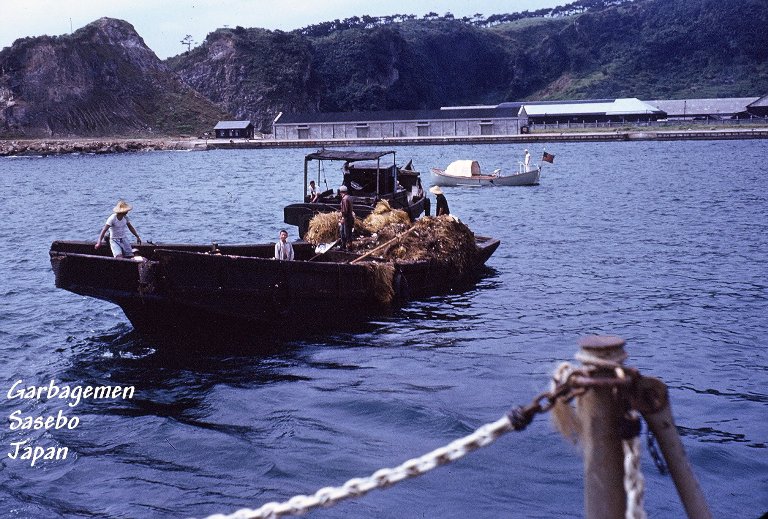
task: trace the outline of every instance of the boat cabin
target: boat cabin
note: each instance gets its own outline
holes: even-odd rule
[[[324,176],[324,161],[343,161],[341,181],[336,180],[332,187],[328,189],[335,192],[340,185],[345,185],[348,189],[350,196],[381,199],[401,191],[410,191],[419,182],[419,173],[407,168],[400,169],[396,164],[396,152],[392,151],[380,152],[364,152],[323,150],[306,156],[304,164],[305,179],[305,200],[309,201],[308,182],[314,179],[318,186],[323,185],[328,186],[328,179]],[[316,160],[316,171],[308,165]]]
[[[299,226],[299,235],[303,237],[308,228],[309,220],[316,214],[322,212],[331,212],[339,210],[340,198],[337,187],[346,186],[354,204],[356,214],[362,218],[368,215],[380,200],[387,200],[392,208],[405,210],[411,219],[417,218],[424,210],[425,199],[421,185],[420,174],[412,168],[411,162],[405,167],[401,168],[396,165],[396,151],[368,151],[322,150],[304,156],[304,178],[302,202],[284,207],[284,223]],[[318,201],[312,202],[309,187],[309,180],[314,180],[318,190],[325,188],[319,195]],[[337,167],[328,168],[328,163],[344,163]]]

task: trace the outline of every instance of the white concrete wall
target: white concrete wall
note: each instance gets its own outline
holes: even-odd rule
[[[358,128],[367,123],[368,138],[385,138],[418,137],[420,128],[427,132],[426,136],[434,137],[449,136],[481,136],[481,119],[458,119],[456,120],[396,121],[325,123],[310,123],[303,125],[275,123],[273,131],[276,139],[299,139],[299,127],[307,127],[308,140],[353,139],[358,138]],[[491,119],[492,124],[482,126],[490,126],[490,132],[486,135],[518,135],[520,123],[517,118]],[[428,122],[426,127],[417,123]]]

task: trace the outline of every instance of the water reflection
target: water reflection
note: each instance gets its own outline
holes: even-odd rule
[[[492,271],[468,289],[410,303],[390,314],[373,316],[346,328],[318,327],[308,333],[276,338],[269,329],[231,345],[220,332],[197,346],[179,340],[171,344],[137,336],[118,307],[54,289],[47,251],[51,238],[80,239],[96,235],[115,199],[127,196],[135,205],[134,220],[143,237],[160,242],[254,243],[272,241],[281,227],[287,185],[300,197],[304,150],[4,160],[0,186],[6,210],[0,221],[0,263],[6,273],[0,293],[0,349],[7,379],[87,385],[135,385],[134,399],[83,404],[74,411],[84,421],[76,431],[34,434],[30,437],[72,447],[74,460],[37,469],[0,460],[0,515],[69,517],[90,516],[179,517],[226,511],[338,483],[435,448],[488,421],[545,389],[556,363],[573,358],[578,338],[589,333],[619,334],[628,340],[629,363],[669,384],[676,422],[706,493],[729,497],[712,503],[715,515],[768,507],[755,475],[766,473],[764,429],[768,367],[763,356],[768,296],[764,273],[768,267],[767,160],[745,161],[738,175],[711,174],[735,156],[768,157],[768,141],[556,144],[557,163],[544,172],[541,185],[530,189],[446,189],[451,207],[476,234],[498,237],[503,242],[489,262]],[[412,485],[369,496],[350,507],[318,512],[327,517],[422,515],[497,517],[511,508],[526,518],[562,516],[581,498],[579,457],[540,420],[525,432]],[[398,157],[411,157],[422,172],[468,154],[483,164],[503,165],[518,156],[515,145],[400,147]],[[681,516],[673,487],[645,473],[655,490],[647,494],[648,515]],[[62,402],[2,402],[2,410],[47,414]],[[48,222],[44,239],[28,230],[49,209],[51,196],[64,208],[60,217]],[[669,167],[661,169],[647,157],[665,157]],[[492,481],[516,481],[517,485],[493,488]],[[178,219],[190,207],[202,209]]]

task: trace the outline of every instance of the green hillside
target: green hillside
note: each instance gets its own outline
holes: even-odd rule
[[[450,105],[494,104],[506,101],[638,97],[644,99],[760,96],[768,92],[768,5],[763,0],[582,0],[559,7],[532,12],[497,14],[460,19],[434,13],[418,18],[412,15],[396,15],[379,18],[366,16],[323,22],[288,33],[258,29],[222,29],[210,34],[201,46],[168,62],[185,82],[240,117],[256,120],[266,130],[277,113],[388,110],[434,108]]]
[[[442,106],[497,104],[505,101],[616,98],[666,99],[763,96],[768,93],[768,0],[580,0],[551,9],[483,15],[457,19],[451,14],[430,13],[420,18],[406,13],[377,18],[368,15],[323,22],[289,32],[240,27],[214,30],[198,48],[161,62],[126,21],[102,18],[70,35],[21,39],[0,52],[0,135],[122,135],[133,136],[200,134],[222,119],[250,119],[263,131],[269,131],[278,113],[434,109]]]

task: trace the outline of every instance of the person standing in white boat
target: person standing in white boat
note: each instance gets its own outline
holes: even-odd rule
[[[288,232],[284,229],[279,232],[279,239],[275,246],[275,252],[274,257],[278,260],[286,260],[290,261],[294,259],[294,252],[291,243],[287,241],[288,236]]]
[[[138,244],[141,244],[141,240],[137,232],[127,217],[127,213],[132,210],[132,206],[123,200],[119,200],[117,204],[113,209],[113,213],[107,220],[101,232],[95,245],[95,250],[100,248],[108,230],[110,234],[109,244],[114,257],[117,258],[134,258],[132,246],[129,240],[128,232],[132,233],[136,238]]]
[[[528,149],[524,149],[524,158],[523,162],[524,166],[524,171],[529,171],[530,165],[531,156]]]

